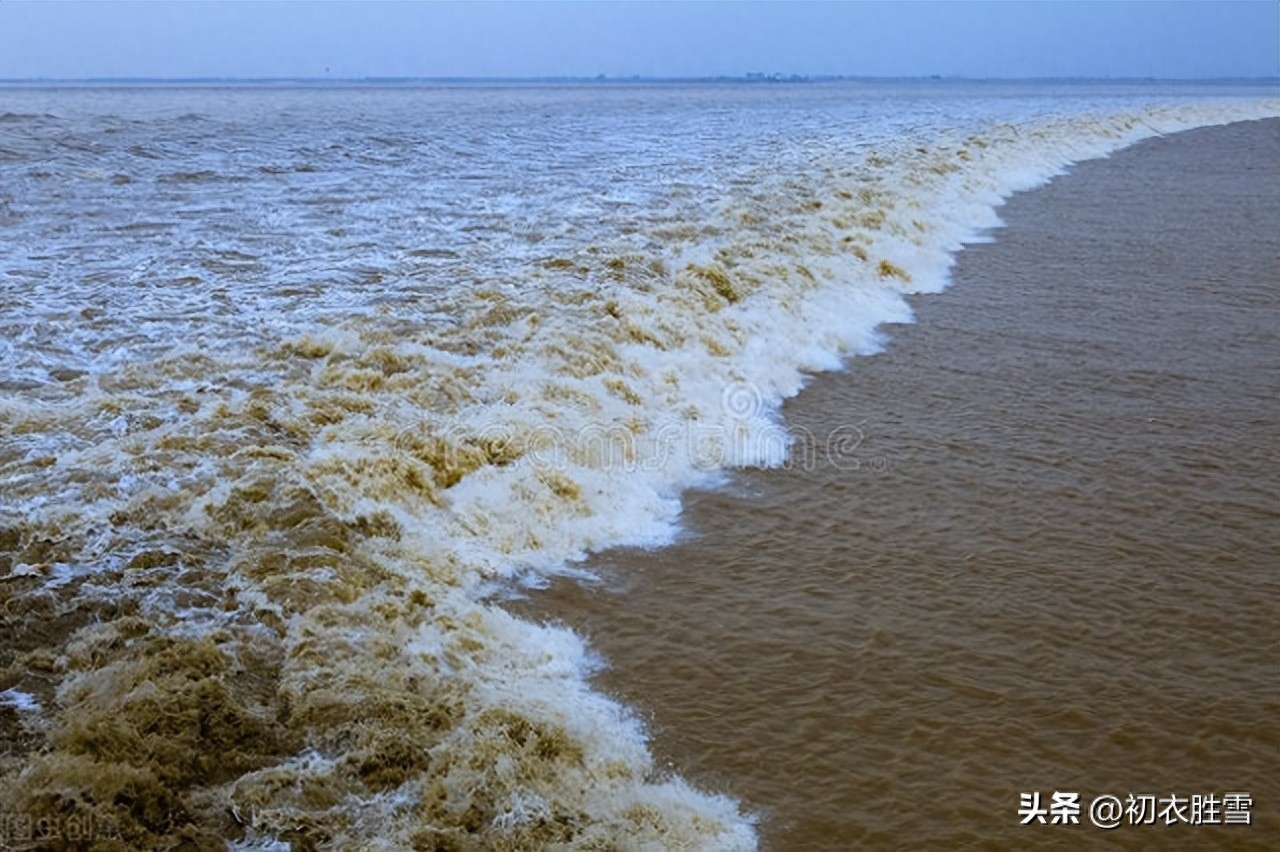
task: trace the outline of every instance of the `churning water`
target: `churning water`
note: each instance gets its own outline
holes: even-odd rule
[[[516,618],[499,604],[510,589],[576,573],[582,556],[615,545],[662,545],[674,536],[683,489],[714,484],[728,467],[779,465],[791,452],[778,407],[813,373],[879,348],[878,324],[910,319],[904,295],[942,290],[955,250],[998,222],[993,209],[1013,191],[1037,185],[1070,164],[1161,132],[1275,114],[1276,104],[1245,92],[1106,88],[818,84],[778,86],[6,89],[0,97],[0,365],[0,584],[5,644],[0,649],[0,804],[12,812],[112,819],[129,846],[162,845],[189,838],[268,846],[280,839],[365,846],[752,848],[755,819],[734,800],[657,768],[635,715],[587,683],[601,663],[571,630]],[[838,455],[849,435],[834,434],[821,451]]]

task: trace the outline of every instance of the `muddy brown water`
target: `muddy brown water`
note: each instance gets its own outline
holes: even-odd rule
[[[817,438],[818,452],[781,470],[741,470],[725,489],[687,494],[683,540],[661,550],[614,550],[592,558],[600,585],[559,582],[512,608],[580,629],[611,664],[597,682],[646,718],[659,758],[701,786],[736,795],[760,817],[763,844],[770,849],[1091,847],[1272,848],[1280,835],[1280,406],[1280,121],[1203,129],[1145,142],[1010,200],[996,241],[960,253],[949,291],[916,299],[917,323],[891,327],[887,351],[817,378],[783,410],[791,429]],[[1093,827],[1086,806],[1100,794],[1220,795],[1249,792],[1252,825]],[[1020,793],[1078,792],[1086,807],[1080,825],[1019,825]],[[839,452],[829,455],[822,436],[843,435]]]

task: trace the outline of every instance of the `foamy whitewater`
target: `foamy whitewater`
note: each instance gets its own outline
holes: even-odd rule
[[[0,593],[5,641],[0,654],[0,811],[111,821],[127,847],[169,847],[183,839],[261,849],[295,841],[358,848],[750,849],[756,845],[754,817],[729,798],[692,787],[654,764],[639,720],[587,681],[600,662],[571,630],[516,620],[498,602],[607,546],[663,544],[677,531],[681,491],[739,465],[779,465],[790,451],[778,408],[811,374],[879,347],[878,325],[911,319],[903,295],[943,289],[955,251],[999,224],[995,209],[1010,194],[1147,136],[1280,113],[1266,90],[838,84],[536,87],[0,89]]]

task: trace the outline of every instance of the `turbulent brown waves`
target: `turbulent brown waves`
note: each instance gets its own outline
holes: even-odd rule
[[[679,762],[694,780],[723,787],[761,811],[763,845],[780,850],[867,848],[1120,848],[1269,849],[1280,831],[1280,490],[1276,453],[1280,422],[1280,121],[1190,131],[1137,145],[1010,201],[996,241],[960,253],[951,290],[916,301],[917,324],[893,327],[884,353],[822,376],[784,409],[789,425],[804,436],[856,424],[855,445],[840,463],[738,473],[730,489],[688,496],[686,540],[659,552],[613,551],[591,562],[609,582],[591,590],[564,582],[520,609],[537,617],[555,616],[584,631],[613,663],[602,685],[650,712],[659,756]],[[1097,795],[1252,794],[1251,825],[1094,826],[1020,826],[1020,793]]]
[[[0,749],[0,812],[9,827],[33,820],[64,842],[90,824],[100,848],[219,848],[225,845],[421,849],[749,849],[757,844],[754,807],[714,791],[737,786],[736,770],[697,789],[652,756],[641,719],[588,680],[601,664],[572,629],[515,617],[498,602],[520,582],[535,586],[606,546],[668,542],[677,526],[681,491],[731,466],[780,464],[786,447],[776,410],[815,371],[876,349],[878,324],[908,319],[904,294],[942,289],[954,250],[994,222],[993,205],[1062,168],[1158,132],[1275,113],[1259,100],[1036,99],[861,99],[839,86],[806,88],[779,102],[763,89],[648,88],[309,90],[7,90],[0,122],[0,270]],[[804,581],[791,592],[825,594],[869,570],[855,561],[844,579]],[[764,756],[772,747],[764,737],[734,747]],[[930,660],[928,647],[905,645],[902,660]],[[771,628],[756,620],[743,629],[765,641]],[[901,759],[884,748],[861,760]]]

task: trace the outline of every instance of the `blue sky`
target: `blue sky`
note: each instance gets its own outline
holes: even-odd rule
[[[976,77],[1079,76],[1163,77],[1272,76],[1280,75],[1280,4],[1269,0],[1238,2],[850,2],[804,3],[678,2],[354,3],[277,0],[273,2],[0,2],[0,78],[162,77],[571,76],[710,76],[765,72],[891,76],[954,75]]]

